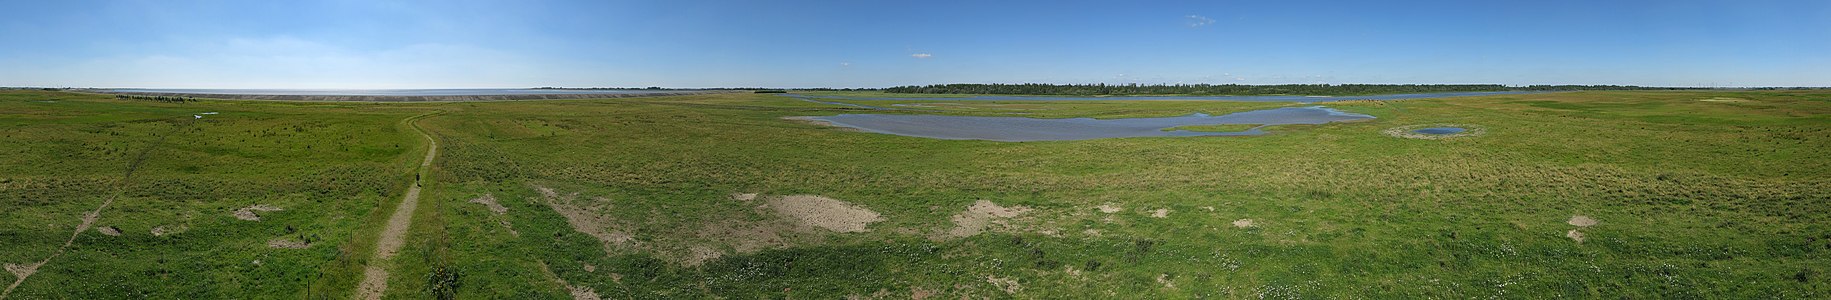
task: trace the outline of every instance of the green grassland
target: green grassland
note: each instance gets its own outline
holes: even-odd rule
[[[49,262],[14,293],[16,298],[342,298],[351,295],[379,225],[409,183],[424,146],[405,120],[434,110],[442,113],[416,121],[441,144],[405,247],[393,261],[388,298],[567,298],[585,291],[607,298],[905,298],[918,295],[950,298],[1604,298],[1823,298],[1831,294],[1831,92],[1620,91],[1554,93],[1326,104],[1378,119],[1336,124],[1271,126],[1263,136],[1136,138],[1018,143],[900,137],[790,121],[783,117],[863,113],[937,113],[963,115],[1102,118],[1220,114],[1296,104],[1204,101],[842,101],[875,106],[914,104],[924,111],[874,111],[764,94],[730,94],[596,100],[397,104],[222,101],[170,104],[51,92],[5,92],[0,101],[0,179],[0,263],[34,262],[56,251],[85,213],[118,190],[123,194],[96,224],[121,228],[121,237],[84,231],[67,253]],[[882,214],[865,232],[837,232],[797,225],[766,207],[785,195],[821,195]],[[1030,209],[976,235],[948,235],[961,213],[979,201]],[[1480,136],[1435,140],[1403,139],[1380,133],[1392,127],[1438,123],[1481,126]],[[285,207],[254,222],[234,219],[229,212],[255,203]],[[272,237],[316,238],[309,249],[267,248]],[[129,182],[115,182],[140,150],[150,153]],[[152,226],[186,224],[183,233],[152,236]],[[1600,221],[1589,228],[1565,224],[1575,214]],[[759,193],[757,200],[734,200],[733,193]],[[486,195],[504,210],[473,202]],[[631,238],[608,243],[605,231]],[[192,120],[197,111],[223,112]]]

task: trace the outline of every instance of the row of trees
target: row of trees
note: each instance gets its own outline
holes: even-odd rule
[[[1076,95],[1266,95],[1284,94],[1307,95],[1352,95],[1414,93],[1507,91],[1620,90],[1677,89],[1704,89],[1700,88],[1666,88],[1608,85],[1539,85],[1516,87],[1494,84],[1294,84],[1272,85],[1206,84],[1144,85],[1135,84],[1115,85],[1103,84],[1028,84],[943,84],[919,86],[899,86],[882,90],[891,93],[961,94]]]
[[[159,96],[137,95],[115,95],[116,99],[137,100],[144,100],[166,102],[176,103],[189,102],[193,102],[197,101],[195,98],[171,96]]]

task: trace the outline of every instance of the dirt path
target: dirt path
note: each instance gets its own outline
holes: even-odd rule
[[[364,270],[364,278],[357,290],[357,299],[380,299],[387,287],[388,273],[383,264],[391,259],[399,251],[411,223],[412,215],[417,205],[422,183],[425,179],[426,171],[436,156],[437,152],[437,142],[416,124],[418,120],[431,114],[415,116],[407,121],[414,130],[427,140],[428,149],[416,174],[416,180],[389,218],[376,243],[375,251]]]
[[[82,221],[65,243],[48,257],[34,264],[9,268],[17,278],[4,291],[0,291],[0,299],[5,299],[19,286],[41,267],[62,254],[73,244],[75,239],[83,232],[91,228],[100,217],[100,213],[113,203],[122,194],[136,170],[147,158],[150,153],[163,145],[167,138],[176,133],[180,129],[196,123],[194,118],[186,118],[188,121],[159,136],[155,142],[138,154],[125,170],[121,178],[114,183],[114,191],[98,206],[93,210],[83,215]]]

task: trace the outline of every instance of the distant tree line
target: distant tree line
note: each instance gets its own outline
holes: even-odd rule
[[[164,102],[174,103],[193,102],[197,101],[195,98],[171,96],[158,96],[136,95],[122,95],[118,94],[114,97],[118,99],[135,100],[144,100]]]
[[[1026,84],[942,84],[919,86],[901,86],[882,89],[885,92],[896,93],[947,94],[1011,94],[1034,95],[1270,95],[1284,94],[1305,95],[1352,95],[1414,93],[1509,91],[1566,91],[1589,90],[1654,90],[1705,89],[1709,88],[1685,88],[1602,85],[1537,85],[1516,87],[1494,84],[1293,84],[1271,85],[1206,84],[1141,85],[1137,84]]]

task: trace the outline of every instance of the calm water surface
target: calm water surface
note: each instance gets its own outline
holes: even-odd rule
[[[785,94],[790,97],[805,98],[847,100],[943,100],[947,101],[964,100],[1025,101],[1075,101],[1080,100],[1111,101],[1134,100],[1201,100],[1267,102],[1301,102],[1306,103],[1360,100],[1397,100],[1473,96],[1542,93],[1526,91],[1503,91],[1501,92],[1464,92],[1397,94],[1350,96],[1312,96],[1290,95],[1242,96],[1108,96],[1100,97],[1078,96],[982,96],[960,97],[862,97],[819,95]]]
[[[1424,134],[1443,135],[1460,133],[1467,130],[1463,128],[1453,127],[1435,127],[1431,128],[1425,128],[1414,130],[1412,132]]]
[[[1216,116],[1197,114],[1176,117],[1105,119],[1082,118],[1050,119],[1015,117],[867,114],[847,114],[812,118],[839,126],[854,128],[869,132],[940,139],[965,139],[1015,142],[1034,141],[1080,140],[1107,138],[1163,136],[1227,136],[1264,134],[1257,128],[1239,132],[1201,132],[1181,130],[1164,130],[1169,128],[1197,125],[1244,124],[1278,125],[1297,124],[1319,124],[1375,118],[1367,115],[1343,112],[1320,106],[1307,107],[1290,107],[1242,112]]]

